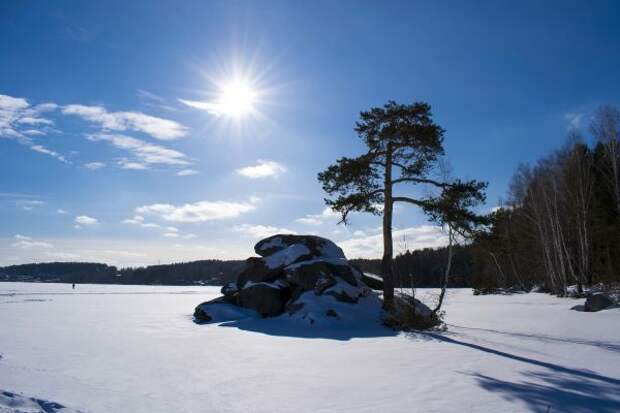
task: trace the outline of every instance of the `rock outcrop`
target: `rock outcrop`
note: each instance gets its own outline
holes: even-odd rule
[[[273,236],[260,241],[255,245],[255,250],[259,257],[248,258],[245,267],[239,275],[236,282],[224,286],[221,291],[223,296],[197,306],[194,315],[196,320],[202,322],[216,322],[225,321],[236,315],[247,315],[243,310],[250,310],[263,317],[273,317],[285,314],[305,320],[310,324],[314,324],[317,320],[328,318],[334,320],[346,319],[345,313],[370,306],[376,311],[381,307],[378,297],[364,281],[366,278],[360,270],[349,264],[342,250],[331,241],[317,236],[305,235],[285,235]],[[373,279],[375,288],[380,285],[380,280]]]

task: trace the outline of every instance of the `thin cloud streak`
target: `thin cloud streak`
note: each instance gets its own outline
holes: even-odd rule
[[[109,112],[102,106],[89,106],[77,104],[73,104],[62,107],[62,113],[66,115],[74,115],[93,123],[99,124],[102,129],[106,131],[123,131],[130,130],[142,132],[160,140],[174,140],[188,135],[188,128],[175,121],[144,114],[141,112]]]
[[[151,215],[156,216],[166,221],[182,223],[194,223],[231,218],[237,217],[243,214],[254,210],[256,207],[255,203],[218,201],[199,201],[201,202],[183,204],[178,206],[170,204],[157,204],[147,205],[136,208],[136,213],[142,215]]]

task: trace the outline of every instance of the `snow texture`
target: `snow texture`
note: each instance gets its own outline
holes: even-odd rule
[[[20,395],[13,406],[6,396],[0,404],[0,413],[24,411],[66,413],[77,410],[45,410],[36,400],[51,400],[86,413],[253,412],[463,412],[620,413],[620,309],[615,308],[590,314],[569,309],[585,299],[559,298],[539,293],[475,296],[467,289],[449,290],[445,303],[448,331],[404,334],[392,331],[377,323],[378,303],[365,303],[353,323],[328,323],[310,329],[283,316],[271,319],[251,318],[206,325],[194,324],[192,314],[196,303],[218,297],[219,287],[111,286],[78,285],[74,291],[67,284],[0,283],[0,389]],[[435,303],[437,291],[418,289],[415,296],[431,306]],[[333,308],[340,317],[350,316],[338,306],[348,306],[334,301]],[[328,310],[309,308],[310,312]]]
[[[307,255],[311,252],[309,248],[302,244],[294,244],[273,254],[263,258],[264,261],[268,268],[273,269],[288,265],[294,262],[302,256]]]

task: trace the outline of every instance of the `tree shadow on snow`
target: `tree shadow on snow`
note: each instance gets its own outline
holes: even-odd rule
[[[581,377],[564,374],[558,374],[535,372],[526,372],[523,374],[534,380],[525,380],[517,382],[512,382],[499,379],[480,374],[473,375],[481,387],[488,391],[498,393],[507,400],[520,400],[526,403],[530,411],[540,413],[568,412],[599,413],[616,413],[620,411],[620,386],[592,379],[585,379]]]
[[[620,344],[612,343],[601,341],[583,340],[585,339],[566,337],[556,337],[539,334],[530,334],[513,332],[509,332],[492,329],[479,328],[475,327],[470,327],[448,324],[448,326],[460,329],[467,330],[482,331],[502,335],[537,340],[545,342],[554,342],[585,345],[595,347],[614,352],[620,352]]]
[[[330,339],[334,340],[347,341],[354,338],[366,338],[396,336],[399,333],[376,322],[341,325],[336,321],[327,325],[310,325],[309,323],[294,319],[278,318],[253,318],[223,322],[219,324],[220,327],[233,327],[241,330],[261,333],[274,336],[291,337],[313,339]]]
[[[530,371],[522,373],[532,379],[515,382],[506,381],[477,373],[471,374],[482,388],[490,392],[500,393],[502,397],[508,400],[520,400],[526,403],[530,411],[534,412],[547,413],[559,412],[608,413],[620,412],[620,379],[601,375],[590,370],[569,368],[557,364],[541,361],[454,339],[438,333],[422,333],[415,334],[419,338],[426,338],[466,347],[531,365],[545,368],[549,372],[540,372]]]

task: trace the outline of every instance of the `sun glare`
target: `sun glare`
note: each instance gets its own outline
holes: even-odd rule
[[[237,117],[241,117],[255,110],[254,106],[256,99],[256,93],[248,83],[240,80],[234,80],[224,85],[221,89],[221,94],[219,98],[219,104],[221,112],[229,116]]]

